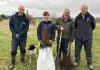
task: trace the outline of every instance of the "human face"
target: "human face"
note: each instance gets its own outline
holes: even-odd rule
[[[70,14],[70,11],[67,9],[65,9],[63,15],[64,15],[64,19],[68,19]]]
[[[44,21],[49,21],[49,16],[47,15],[45,16],[43,16]]]
[[[88,6],[84,5],[81,6],[81,11],[82,15],[83,15],[87,14],[88,10]]]
[[[24,6],[20,6],[18,9],[18,14],[19,16],[23,16],[25,10]]]

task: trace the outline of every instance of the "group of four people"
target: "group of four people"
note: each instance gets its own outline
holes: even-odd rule
[[[80,62],[80,54],[82,46],[84,45],[84,49],[86,54],[87,63],[90,70],[93,70],[92,61],[92,35],[93,31],[95,28],[95,22],[94,18],[88,11],[88,6],[86,5],[82,5],[81,8],[81,12],[75,19],[75,23],[70,16],[70,11],[69,9],[65,9],[62,16],[58,18],[57,19],[55,23],[53,23],[50,19],[50,15],[48,11],[45,11],[43,14],[43,19],[39,24],[37,30],[37,36],[38,40],[40,43],[40,47],[39,54],[37,62],[37,70],[55,70],[55,66],[52,51],[52,46],[51,48],[53,41],[54,43],[55,37],[55,30],[57,30],[57,47],[59,47],[59,42],[61,31],[62,33],[61,42],[60,46],[60,50],[58,49],[57,48],[57,52],[60,51],[59,54],[60,57],[62,52],[63,54],[63,58],[67,58],[66,57],[67,52],[68,44],[73,42],[75,37],[75,61],[74,65],[77,66]],[[11,16],[9,24],[10,29],[12,33],[11,51],[11,64],[9,66],[10,69],[13,69],[15,64],[15,59],[17,51],[18,46],[20,47],[21,57],[21,61],[22,65],[24,62],[24,58],[26,51],[25,46],[26,48],[27,32],[29,28],[29,21],[27,17],[24,13],[24,6],[20,6],[17,13]],[[44,63],[44,67],[43,65]]]

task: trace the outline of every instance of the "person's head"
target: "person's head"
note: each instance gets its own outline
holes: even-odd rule
[[[18,14],[19,16],[23,16],[25,10],[24,6],[19,6],[18,10]]]
[[[84,3],[81,7],[81,11],[82,15],[83,15],[87,14],[88,10],[88,6],[85,4]]]
[[[63,14],[64,18],[64,19],[68,19],[70,15],[70,10],[69,9],[65,9]]]
[[[50,15],[48,11],[44,11],[43,13],[43,17],[44,21],[49,21],[49,20],[50,16],[49,18]]]

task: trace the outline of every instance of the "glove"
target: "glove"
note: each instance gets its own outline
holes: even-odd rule
[[[15,37],[18,38],[19,38],[19,34],[16,34]]]
[[[16,34],[15,37],[18,41],[19,39],[19,34]]]

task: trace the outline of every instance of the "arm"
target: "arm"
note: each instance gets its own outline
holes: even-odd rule
[[[42,27],[40,22],[37,28],[37,36],[38,40],[41,40],[41,27]]]
[[[43,46],[44,44],[41,40],[41,35],[42,23],[40,22],[37,28],[37,36],[39,43],[40,41],[40,46]]]
[[[55,39],[55,25],[54,23],[51,29],[51,36],[52,34],[51,40],[54,41]]]
[[[15,30],[14,32],[13,24],[14,22],[13,21],[13,17],[11,15],[9,23],[10,32],[11,31],[13,36],[17,35],[16,34]]]
[[[77,16],[75,19],[75,25],[74,23],[75,26],[75,30],[77,27]]]
[[[70,37],[70,41],[73,42],[74,41],[75,33],[75,23],[73,21],[71,24],[71,30]]]
[[[96,26],[96,23],[94,17],[92,17],[91,20],[91,24],[92,30],[94,30]]]
[[[21,36],[25,34],[26,34],[29,29],[29,20],[27,18],[26,21],[27,19],[25,28],[19,35]]]
[[[60,26],[61,27],[59,23],[59,19],[57,19],[55,23],[55,29],[60,30]]]

